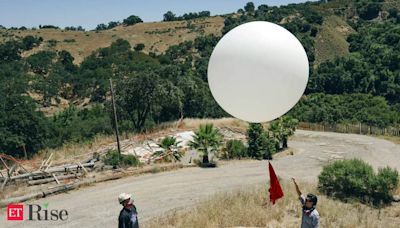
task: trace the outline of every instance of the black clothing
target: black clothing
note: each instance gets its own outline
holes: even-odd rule
[[[129,209],[124,207],[121,211],[119,217],[119,223],[118,227],[121,228],[139,228],[139,225],[137,215],[137,211],[135,206],[133,204],[132,208]]]

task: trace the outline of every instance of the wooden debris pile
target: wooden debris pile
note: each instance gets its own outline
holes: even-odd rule
[[[96,164],[99,160],[99,156],[94,156],[88,159],[83,160],[79,162],[71,163],[55,166],[52,165],[53,161],[53,153],[47,159],[43,160],[40,166],[37,170],[33,170],[29,171],[23,166],[21,161],[9,155],[3,154],[0,153],[0,167],[4,168],[0,172],[1,191],[3,191],[6,186],[19,183],[25,183],[29,186],[49,183],[54,182],[60,185],[63,180],[75,179],[83,176],[87,174],[94,169]]]

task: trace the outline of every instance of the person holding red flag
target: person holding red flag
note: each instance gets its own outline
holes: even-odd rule
[[[270,162],[269,161],[269,166],[270,184],[269,192],[270,194],[270,200],[274,205],[276,200],[283,197],[284,195],[278,179],[272,166]]]
[[[315,195],[310,193],[305,198],[302,194],[294,178],[292,178],[292,180],[295,186],[300,201],[302,205],[302,217],[301,228],[319,228],[320,226],[320,217],[318,211],[316,210],[317,198]]]

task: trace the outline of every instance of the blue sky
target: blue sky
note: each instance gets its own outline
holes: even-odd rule
[[[71,26],[76,26],[80,25],[87,29],[94,29],[97,24],[104,23],[111,21],[120,21],[132,14],[140,17],[145,21],[161,21],[164,13],[170,10],[177,15],[190,12],[198,12],[204,10],[210,11],[212,15],[222,14],[234,12],[243,7],[249,0],[147,0],[143,1],[133,0],[0,0],[0,25],[8,27],[18,27],[22,26],[31,27],[38,27],[39,24],[45,25],[52,24],[60,27]],[[271,6],[280,5],[285,5],[289,3],[295,3],[306,2],[303,0],[254,0],[254,5],[266,4]]]

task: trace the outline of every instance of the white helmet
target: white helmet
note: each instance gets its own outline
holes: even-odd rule
[[[119,203],[121,204],[126,200],[131,198],[131,194],[123,193],[121,193],[118,198]]]

